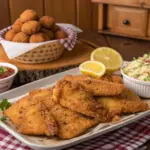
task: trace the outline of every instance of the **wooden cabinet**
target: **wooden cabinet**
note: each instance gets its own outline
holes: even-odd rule
[[[125,36],[141,39],[150,40],[150,0],[93,0],[91,1],[97,3],[98,6],[99,4],[98,10],[98,32],[107,34],[111,34]]]
[[[9,4],[8,0],[3,0],[1,1],[0,2],[0,29],[4,28],[10,24],[10,20],[9,11],[7,8],[8,8]]]
[[[150,38],[150,12],[149,10],[148,19],[148,25],[147,32],[147,36],[149,36]]]
[[[144,7],[149,7],[150,9],[150,0],[145,0],[143,1]]]
[[[148,10],[144,9],[132,8],[116,6],[113,6],[112,9],[112,32],[116,32],[117,33],[130,35],[141,36],[146,36],[147,23],[148,15]]]
[[[116,5],[129,6],[139,7],[143,4],[143,0],[93,0],[91,1],[96,3],[111,4]],[[150,0],[146,0],[148,1]]]

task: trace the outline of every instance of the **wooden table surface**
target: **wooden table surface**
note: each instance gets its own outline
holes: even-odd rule
[[[96,44],[100,46],[108,46],[115,49],[116,50],[121,54],[124,60],[131,60],[134,58],[132,57],[137,57],[141,56],[145,53],[146,53],[150,52],[150,41],[147,41],[134,39],[122,37],[109,35],[98,34],[95,32],[85,32],[80,34],[79,37],[84,39],[87,40],[91,41],[91,42]],[[150,139],[146,144],[148,148],[146,149],[149,150],[150,150]]]

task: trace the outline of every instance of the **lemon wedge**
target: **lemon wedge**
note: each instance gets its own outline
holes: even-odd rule
[[[115,50],[111,48],[107,47],[101,47],[99,48],[98,48],[92,52],[91,56],[91,60],[94,61],[98,61],[104,64],[106,68],[107,71],[112,71],[110,72],[118,70],[121,66],[123,62],[123,60],[120,54]]]
[[[79,66],[79,68],[80,72],[84,74],[87,74],[91,76],[99,78],[104,75],[106,71],[106,67],[101,62],[95,61],[87,61],[83,63]]]

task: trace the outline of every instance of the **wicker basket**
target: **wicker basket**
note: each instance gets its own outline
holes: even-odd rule
[[[11,26],[7,27],[0,31],[0,45],[1,43],[9,59],[14,59],[19,62],[24,63],[32,64],[43,63],[49,62],[57,59],[61,56],[65,48],[66,49],[70,51],[73,49],[76,43],[77,38],[77,34],[75,30],[68,27],[69,28],[64,28],[63,25],[60,25],[60,27],[63,31],[67,33],[68,37],[68,38],[56,40],[48,42],[48,41],[44,43],[20,43],[12,42],[5,40],[4,36],[6,32],[10,30],[13,27]],[[13,54],[14,49],[16,49],[16,50]],[[22,48],[20,51],[20,47]],[[36,44],[36,49],[35,47]],[[21,52],[26,52],[24,53]]]
[[[15,58],[15,60],[22,63],[35,64],[39,63],[43,63],[55,60],[61,56],[64,50],[64,46],[57,41],[53,42],[52,42],[38,47],[30,51],[19,56]]]

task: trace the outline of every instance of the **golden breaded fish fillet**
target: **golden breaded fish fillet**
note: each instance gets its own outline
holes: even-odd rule
[[[115,96],[114,97],[121,100],[125,100],[136,101],[141,101],[140,97],[135,94],[135,93],[130,90],[126,88],[125,88],[124,92],[119,95]]]
[[[124,93],[122,95],[113,97],[97,97],[97,101],[104,105],[104,107],[109,109],[109,112],[114,115],[114,114],[118,115],[123,114],[133,113],[145,111],[149,109],[149,107],[147,103],[148,102],[146,102],[142,100],[140,100],[140,98],[134,93],[127,89],[126,89]]]
[[[24,97],[20,99],[20,100],[13,104],[8,109],[3,112],[4,114],[5,115],[11,120],[14,125],[18,127],[22,122],[22,114],[24,114],[26,110],[29,105],[28,101],[30,100],[27,100],[31,97],[27,96],[24,96]]]
[[[50,87],[52,88],[41,89],[37,89],[33,91],[30,92],[29,95],[32,96],[32,100],[39,101],[43,103],[49,110],[56,104],[54,101],[53,99],[52,101],[53,93],[53,88],[55,87]]]
[[[90,128],[99,123],[99,121],[95,119],[88,117],[86,117],[82,115],[81,114],[66,108],[58,104],[52,108],[51,112],[55,119],[58,125],[58,134],[57,134],[60,138],[65,139],[70,139],[72,138],[80,135],[86,131]]]
[[[95,100],[92,94],[86,90],[83,86],[76,82],[72,81],[60,80],[62,81],[57,82],[57,83],[53,91],[53,99],[59,103],[63,106],[69,109],[77,112],[90,117],[93,117],[100,116],[98,115],[102,113],[106,110],[104,110],[102,105],[96,101]]]
[[[56,134],[58,130],[56,122],[51,114],[42,102],[38,101],[33,99],[32,96],[25,96],[10,107],[6,110],[4,111],[4,115],[8,117],[16,127],[18,131],[24,134],[33,135],[44,135],[51,136]]]
[[[112,96],[121,94],[124,90],[125,88],[126,87],[122,84],[111,82],[100,80],[95,78],[87,77],[81,79],[77,76],[78,77],[74,76],[68,75],[63,78],[66,80],[71,81],[75,81],[79,83],[83,86],[90,92],[95,96]]]
[[[99,79],[102,80],[110,82],[123,84],[123,81],[121,76],[115,75],[108,75],[110,74],[106,75],[108,74],[105,75],[101,78]]]
[[[87,117],[81,114],[64,107],[59,104],[57,104],[55,103],[59,101],[57,100],[54,101],[52,97],[53,97],[52,95],[54,88],[49,88],[51,89],[43,89],[35,90],[31,92],[30,91],[30,95],[34,96],[34,100],[35,99],[44,103],[47,108],[51,113],[58,125],[58,132],[57,134],[60,138],[65,139],[69,139],[77,136],[85,132],[88,128],[92,127],[100,122],[99,121],[99,120],[91,118],[92,117]],[[50,95],[49,93],[50,91]],[[104,114],[103,116],[105,116]]]
[[[57,91],[60,89],[56,89],[53,87],[51,88],[45,89],[41,89],[35,90],[31,92],[30,91],[30,95],[32,95],[35,100],[39,100],[40,102],[44,103],[44,104],[51,112],[52,107],[53,107],[57,104],[59,104],[59,95],[57,94],[61,91]],[[94,107],[96,106],[97,109],[96,110],[94,113],[95,115],[94,117],[100,122],[107,122],[111,121],[114,117],[112,114],[108,113],[108,110],[107,109],[103,109],[101,105],[99,109],[98,107],[99,103],[97,103],[93,105],[95,106]],[[81,100],[80,100],[78,105],[81,106],[82,104],[81,105]],[[53,94],[53,89],[54,91],[54,96]],[[95,103],[95,99],[94,98],[94,103]],[[71,104],[72,104],[71,100],[70,103]],[[70,95],[72,95],[71,93]],[[58,100],[57,98],[58,96]],[[70,107],[69,109],[71,109]],[[74,109],[76,109],[75,107]],[[54,97],[54,100],[53,98]],[[93,101],[93,98],[92,99]]]
[[[45,106],[45,105],[41,103],[37,103],[35,104],[31,104],[28,108],[28,109],[22,118],[22,122],[24,122],[19,126],[18,131],[24,134],[31,135],[44,135],[51,136],[56,135],[58,131],[58,127],[56,122],[54,118],[50,112]]]
[[[76,80],[82,80],[91,78],[99,80],[111,82],[123,84],[123,82],[122,77],[117,75],[107,74],[103,76],[100,78],[95,78],[88,75],[82,75],[84,74],[80,75],[77,75],[72,77]],[[67,78],[68,74],[67,76],[64,77]]]

